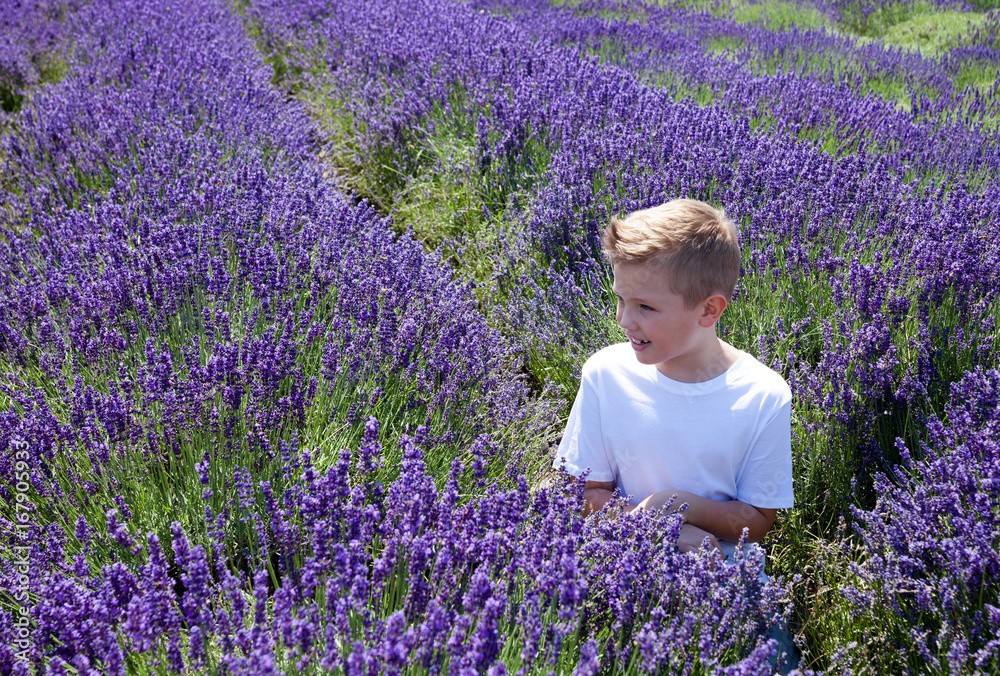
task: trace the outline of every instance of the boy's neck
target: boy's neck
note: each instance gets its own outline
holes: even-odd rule
[[[685,355],[684,361],[680,362],[676,359],[656,364],[656,368],[662,374],[672,380],[685,383],[696,383],[705,382],[719,376],[733,366],[740,356],[740,351],[714,335],[706,343],[703,350],[692,354]]]

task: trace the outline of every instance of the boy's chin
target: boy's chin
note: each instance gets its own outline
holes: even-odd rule
[[[658,362],[652,354],[648,350],[644,351],[638,351],[634,350],[634,354],[638,362],[645,365],[656,365]]]

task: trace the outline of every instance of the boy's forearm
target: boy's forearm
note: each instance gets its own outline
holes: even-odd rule
[[[685,522],[710,533],[718,539],[736,541],[741,537],[744,527],[748,529],[748,542],[756,542],[762,540],[772,527],[776,510],[761,510],[746,503],[735,500],[717,501],[702,497],[687,491],[666,490],[650,496],[637,505],[626,505],[623,510],[630,512],[636,509],[660,508],[670,505],[671,511],[676,511],[683,503],[689,505],[683,513]],[[612,498],[615,491],[602,487],[589,487],[584,490],[584,516],[600,511]],[[676,494],[676,498],[671,502],[671,498]]]
[[[723,540],[736,541],[741,537],[744,528],[748,529],[748,542],[757,542],[763,539],[773,526],[777,510],[758,508],[737,500],[717,501],[685,491],[666,490],[651,496],[638,505],[643,509],[670,506],[671,511],[676,511],[682,504],[687,503],[687,508],[683,513],[684,521],[700,528]],[[671,498],[674,494],[678,495],[671,504]]]

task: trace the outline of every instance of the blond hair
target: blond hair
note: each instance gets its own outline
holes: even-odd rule
[[[605,231],[603,241],[604,254],[613,265],[624,263],[656,263],[666,272],[668,290],[682,297],[689,309],[713,294],[721,294],[730,300],[739,277],[741,259],[736,227],[723,211],[698,200],[676,199],[655,207],[634,212],[623,219],[613,217]]]

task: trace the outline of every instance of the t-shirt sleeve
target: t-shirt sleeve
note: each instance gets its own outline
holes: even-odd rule
[[[588,480],[597,481],[616,481],[616,473],[605,448],[601,423],[599,397],[586,367],[577,394],[553,464],[556,469],[563,469],[574,476],[579,476],[589,468]]]
[[[791,432],[791,397],[790,392],[782,396],[776,410],[763,424],[749,452],[748,457],[737,483],[736,499],[756,507],[767,508],[792,508],[794,501],[792,478]]]

